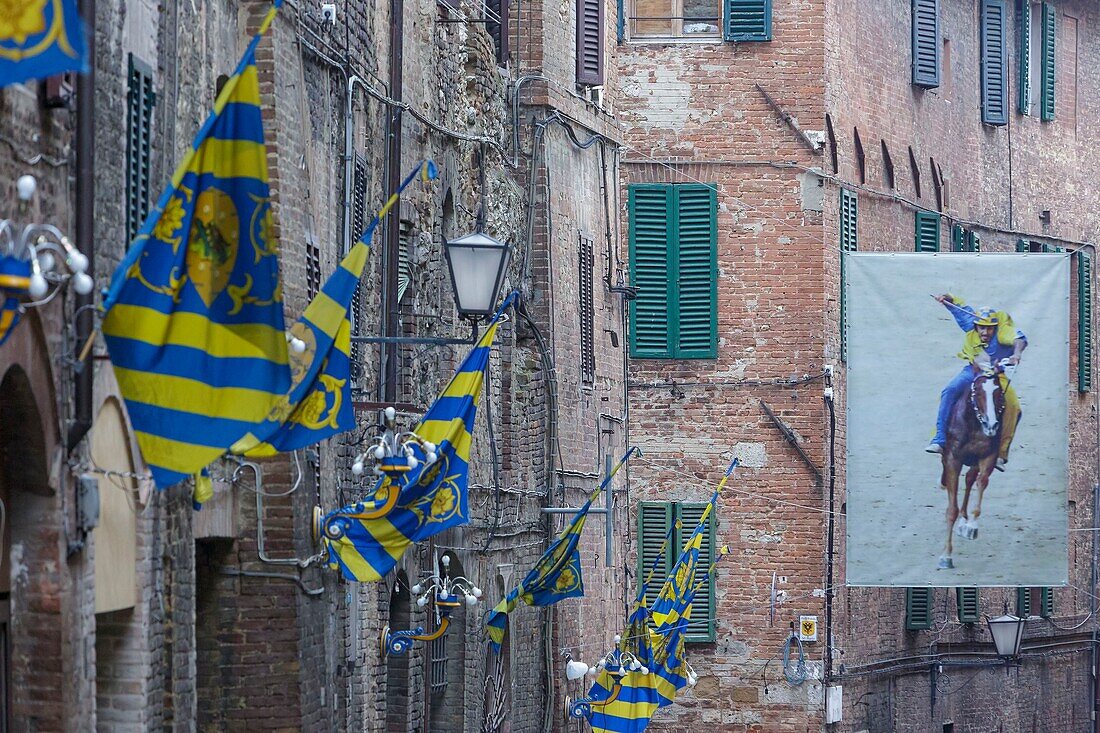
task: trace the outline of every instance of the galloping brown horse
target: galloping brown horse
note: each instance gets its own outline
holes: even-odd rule
[[[941,488],[947,491],[948,504],[946,513],[947,537],[944,552],[937,563],[940,569],[954,568],[952,557],[952,536],[953,532],[967,539],[975,539],[978,533],[977,520],[981,513],[982,498],[995,465],[999,450],[1005,401],[1001,368],[985,370],[974,379],[968,392],[964,392],[953,405],[948,422],[942,460]],[[958,485],[963,466],[968,467],[961,510],[958,501]],[[967,511],[971,491],[977,485],[977,500],[973,510]]]

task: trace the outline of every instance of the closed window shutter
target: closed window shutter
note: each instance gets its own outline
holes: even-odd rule
[[[674,505],[667,502],[641,502],[638,513],[638,589],[644,584],[655,562],[657,562],[645,595],[647,604],[650,608],[656,600],[662,585],[669,573],[676,554],[676,536],[671,537],[670,545],[662,552],[662,547],[674,520]]]
[[[1007,11],[1004,0],[982,0],[981,9],[981,72],[982,122],[992,125],[1003,125],[1007,123],[1008,92],[1006,46],[1006,20]]]
[[[716,332],[716,191],[713,187],[697,185],[680,185],[675,188],[678,216],[676,241],[678,248],[677,299],[678,303],[677,358],[715,358],[717,345]]]
[[[580,334],[580,361],[581,381],[585,384],[593,384],[595,376],[594,338],[594,298],[593,293],[594,241],[591,236],[581,233],[578,235],[579,302]]]
[[[980,252],[981,250],[980,239],[974,231],[967,231],[964,241],[964,251],[971,252]]]
[[[910,630],[920,630],[932,628],[933,588],[907,588],[906,593],[906,610],[905,629]]]
[[[487,18],[485,26],[487,31],[493,40],[496,57],[498,65],[503,66],[507,63],[509,51],[510,27],[509,18],[510,0],[489,0],[486,4]]]
[[[127,135],[126,221],[129,240],[133,240],[148,214],[150,204],[151,144],[153,109],[156,100],[151,69],[130,54],[129,59]]]
[[[604,83],[603,36],[603,3],[599,0],[577,0],[577,46],[576,67],[577,83],[583,85],[600,85]]]
[[[630,265],[632,282],[637,291],[637,297],[631,301],[631,355],[640,358],[667,358],[673,356],[670,341],[670,309],[676,307],[670,296],[671,284],[669,266],[674,250],[670,245],[669,215],[672,210],[672,187],[657,185],[630,186],[628,198]]]
[[[1041,120],[1049,120],[1055,119],[1055,85],[1056,79],[1055,52],[1056,19],[1054,6],[1045,1],[1042,5],[1042,34],[1041,87]]]
[[[1043,618],[1051,618],[1054,614],[1054,595],[1053,588],[1049,587],[1040,587],[1039,610],[1039,615]]]
[[[1019,25],[1019,34],[1018,45],[1019,49],[1018,88],[1018,111],[1022,114],[1026,115],[1030,113],[1031,99],[1031,13],[1030,0],[1016,0]]]
[[[973,587],[960,587],[956,588],[957,614],[958,620],[962,623],[970,624],[975,623],[980,619],[980,610],[979,603],[980,595],[979,588]]]
[[[940,228],[941,218],[939,214],[934,212],[918,211],[915,216],[915,251],[920,252],[935,252],[940,250]]]
[[[1092,303],[1091,254],[1079,250],[1076,255],[1078,260],[1078,384],[1079,393],[1091,391],[1092,373]]]
[[[839,222],[840,248],[841,252],[840,269],[841,292],[840,297],[840,321],[841,359],[846,362],[847,352],[846,291],[845,283],[844,252],[856,251],[858,243],[858,198],[855,192],[842,188],[840,192],[840,207]]]
[[[912,84],[927,88],[939,87],[940,79],[940,35],[938,19],[938,0],[912,0]]]
[[[689,642],[709,642],[715,640],[714,579],[712,575],[707,579],[707,583],[699,589],[691,605],[691,615],[684,638]],[[707,505],[695,503],[677,504],[680,526],[678,532],[677,549],[681,552],[697,526]],[[699,584],[715,558],[715,525],[713,511],[707,521],[706,531],[703,538],[694,583]]]
[[[732,41],[769,41],[772,37],[771,21],[772,9],[772,0],[724,0],[724,39]]]
[[[956,252],[980,252],[980,238],[972,231],[967,230],[961,225],[955,224],[952,229],[951,251]]]
[[[1017,595],[1016,614],[1018,617],[1026,619],[1030,616],[1032,607],[1031,602],[1031,588],[1017,588]]]

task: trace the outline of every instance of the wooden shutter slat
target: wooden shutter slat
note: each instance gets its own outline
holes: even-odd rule
[[[918,211],[915,217],[915,251],[920,252],[934,252],[939,251],[940,229],[941,216],[936,212]]]
[[[604,83],[603,12],[603,3],[599,0],[577,0],[576,71],[577,83],[584,85],[600,85]]]
[[[1016,0],[1019,25],[1019,33],[1018,44],[1019,48],[1018,85],[1018,111],[1025,115],[1030,114],[1031,100],[1031,45],[1032,29],[1030,0]]]
[[[1079,250],[1076,254],[1078,267],[1077,271],[1078,281],[1078,392],[1091,392],[1092,374],[1092,279],[1091,271],[1092,254]]]
[[[676,186],[677,220],[677,305],[678,325],[675,357],[680,358],[713,358],[716,354],[716,191],[709,186],[691,185]]]
[[[981,9],[981,76],[982,122],[992,125],[1003,125],[1007,123],[1007,107],[1006,18],[1007,11],[1004,0],[982,0]]]
[[[932,625],[933,592],[931,588],[907,588],[906,593],[906,610],[905,629],[910,630],[917,630],[930,629]]]
[[[732,41],[766,41],[771,40],[771,25],[772,5],[771,0],[724,0],[724,39]]]
[[[938,18],[938,0],[912,0],[912,84],[927,88],[939,87],[940,79],[940,32]]]
[[[670,279],[669,262],[672,252],[669,239],[669,218],[672,194],[671,187],[655,185],[630,186],[628,201],[630,236],[630,264],[632,283],[637,290],[637,297],[631,301],[631,356],[643,358],[671,357],[670,328]]]
[[[1055,9],[1049,2],[1043,2],[1042,7],[1042,55],[1041,78],[1041,119],[1046,121],[1053,120],[1055,116],[1056,57],[1055,52],[1056,20]]]
[[[980,593],[979,588],[973,587],[956,587],[957,617],[960,622],[968,624],[976,623],[980,618]]]
[[[638,516],[638,589],[645,582],[650,570],[661,554],[661,548],[674,520],[673,505],[667,502],[642,502],[639,507]],[[665,549],[661,560],[657,565],[645,595],[647,603],[651,608],[656,600],[665,579],[669,573],[676,554],[675,537],[673,537],[669,547]]]
[[[691,606],[691,615],[685,635],[685,641],[694,642],[714,641],[715,631],[713,606],[714,590],[714,580],[713,575],[698,592]],[[681,524],[676,545],[680,553],[697,526],[707,505],[706,503],[682,503],[677,505],[678,515]],[[715,553],[714,541],[715,531],[715,520],[713,512],[708,518],[706,529],[701,546],[695,580],[698,584],[714,559]]]

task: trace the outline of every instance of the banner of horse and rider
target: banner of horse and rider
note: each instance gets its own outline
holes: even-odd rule
[[[1001,254],[849,253],[844,262],[847,333],[847,584],[870,586],[1052,586],[1066,583],[1068,555],[1067,522],[1070,255],[1066,254]]]

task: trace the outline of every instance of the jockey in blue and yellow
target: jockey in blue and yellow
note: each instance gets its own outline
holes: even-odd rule
[[[946,440],[946,429],[952,407],[981,371],[1003,362],[1013,366],[1018,364],[1022,353],[1028,344],[1024,333],[1015,327],[1011,318],[1006,312],[984,308],[977,311],[948,293],[935,298],[952,313],[960,328],[966,333],[962,350],[956,355],[967,364],[943,390],[937,416],[936,433],[926,451],[932,453],[942,453]],[[1005,406],[1002,418],[1001,442],[996,467],[1000,469],[1007,463],[1008,453],[1020,415],[1020,404],[1016,393],[1010,384],[1004,391]],[[1007,379],[1001,374],[1002,386],[1006,386]]]

